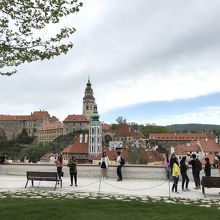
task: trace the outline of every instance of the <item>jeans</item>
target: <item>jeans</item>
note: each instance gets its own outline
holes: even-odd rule
[[[173,182],[172,191],[176,190],[174,191],[177,192],[177,188],[179,179],[179,176],[173,176]]]
[[[184,189],[184,184],[185,186],[185,188],[188,189],[188,186],[189,180],[188,176],[186,172],[181,172],[182,180],[182,189]],[[185,184],[186,182],[186,186]]]
[[[61,179],[62,173],[62,167],[57,167],[57,170],[58,178]]]
[[[77,185],[77,173],[70,173],[71,185],[73,185],[73,176],[74,178],[75,185]]]
[[[193,176],[195,184],[196,187],[200,187],[200,172],[198,171],[195,172],[194,170],[193,175]]]
[[[119,180],[122,180],[122,175],[121,170],[122,166],[120,165],[118,166],[117,167],[117,173]]]

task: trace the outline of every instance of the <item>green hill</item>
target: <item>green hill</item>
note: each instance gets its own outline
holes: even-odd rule
[[[172,132],[203,132],[201,131],[206,132],[206,131],[209,132],[215,132],[220,133],[220,125],[210,124],[171,124],[173,125],[164,126]]]

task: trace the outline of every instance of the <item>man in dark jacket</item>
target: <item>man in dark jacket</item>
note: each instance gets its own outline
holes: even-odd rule
[[[200,170],[202,169],[201,162],[197,159],[195,154],[192,154],[192,158],[194,158],[190,161],[189,162],[189,163],[192,167],[192,172],[195,184],[195,188],[193,189],[199,189],[201,188],[200,179]]]

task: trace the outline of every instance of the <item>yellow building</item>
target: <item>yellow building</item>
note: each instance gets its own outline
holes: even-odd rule
[[[58,137],[62,135],[63,135],[63,123],[61,122],[56,122],[58,123],[47,125],[46,125],[42,127],[38,130],[37,139],[38,144],[46,144],[51,142]]]

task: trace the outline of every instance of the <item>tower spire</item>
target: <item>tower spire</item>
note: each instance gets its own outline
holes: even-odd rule
[[[93,91],[92,86],[90,80],[90,79],[88,76],[88,81],[86,85],[86,88],[84,93],[83,102],[83,115],[87,117],[88,120],[90,120],[90,118],[93,112],[95,103],[95,99],[93,95]]]

